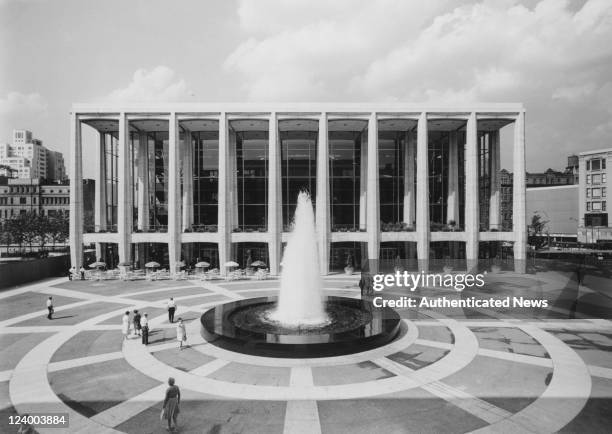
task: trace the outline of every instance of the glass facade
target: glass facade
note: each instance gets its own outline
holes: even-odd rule
[[[361,172],[362,164],[362,147],[366,146],[364,142],[367,138],[367,121],[353,122],[351,124],[357,124],[361,128],[350,130],[334,130],[334,127],[342,128],[330,122],[329,131],[329,177],[330,187],[331,225],[332,231],[356,231],[360,229],[360,190],[365,179]]]
[[[316,175],[318,131],[283,131],[283,121],[279,121],[279,132],[281,151],[282,208],[283,230],[289,232],[296,206],[298,194],[302,191],[308,191],[315,206],[316,190]]]
[[[380,223],[383,230],[390,226],[400,227],[403,221],[404,189],[404,163],[407,135],[408,133],[404,131],[379,131],[378,142],[379,182],[380,218]]]
[[[487,132],[479,131],[478,134],[478,161],[479,207],[480,231],[486,231],[489,227],[489,209],[491,189],[490,162],[490,136]]]
[[[447,223],[448,174],[449,158],[449,141],[450,133],[447,131],[432,131],[428,133],[429,195],[430,219],[431,231],[438,231],[446,227]]]
[[[268,168],[268,128],[264,130],[258,130],[236,131],[236,173],[237,195],[237,211],[238,217],[236,230],[243,231],[267,231]]]
[[[117,230],[118,187],[118,138],[111,134],[105,134],[104,140],[106,164],[105,163],[106,201],[106,222],[104,222],[106,227],[100,229],[113,232]]]
[[[150,161],[149,168],[151,175],[149,179],[150,204],[149,207],[150,211],[149,228],[153,231],[163,232],[167,231],[168,217],[168,145],[169,145],[168,132],[154,132],[148,134],[148,144],[149,154],[154,161]]]
[[[198,232],[209,231],[215,231],[218,220],[218,189],[219,181],[218,177],[219,173],[218,169],[219,161],[219,132],[218,131],[207,131],[195,132],[191,134],[193,150],[193,208],[194,220],[193,229]]]

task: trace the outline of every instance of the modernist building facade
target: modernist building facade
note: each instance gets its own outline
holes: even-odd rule
[[[243,266],[254,260],[264,260],[273,274],[279,272],[283,246],[287,240],[298,191],[307,189],[313,197],[322,275],[352,262],[357,267],[366,259],[408,258],[417,260],[420,268],[426,268],[430,258],[463,258],[469,265],[483,255],[483,243],[512,244],[515,261],[524,261],[526,253],[524,107],[519,104],[481,104],[456,107],[403,104],[208,104],[99,105],[76,104],[71,115],[71,145],[70,172],[75,186],[81,185],[84,158],[95,159],[96,177],[95,225],[84,227],[82,189],[71,189],[70,237],[72,264],[81,267],[84,244],[95,243],[98,257],[110,264],[127,263],[141,267],[149,260],[162,261],[174,270],[183,263],[205,260],[218,267],[233,259]],[[502,228],[500,208],[500,128],[515,128],[510,144],[514,162],[512,227]],[[97,132],[96,143],[83,143],[83,131],[88,127]]]

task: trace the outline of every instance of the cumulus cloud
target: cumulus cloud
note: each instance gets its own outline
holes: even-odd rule
[[[610,133],[610,109],[612,102],[602,91],[612,75],[612,3],[608,0],[587,0],[583,2],[564,0],[482,0],[409,2],[398,0],[263,0],[255,2],[240,0],[237,16],[245,38],[224,61],[226,70],[243,75],[243,92],[250,100],[383,100],[453,102],[480,101],[523,102],[528,110],[528,135],[549,152],[555,145],[567,150],[579,144],[587,147],[584,131],[589,131],[590,142],[607,140]],[[568,121],[577,123],[581,128],[568,129]]]
[[[133,75],[132,80],[127,87],[121,88],[114,90],[102,100],[113,102],[172,102],[185,101],[192,93],[189,89],[184,79],[180,78],[172,69],[165,66],[157,66],[151,70],[143,69],[138,69]]]

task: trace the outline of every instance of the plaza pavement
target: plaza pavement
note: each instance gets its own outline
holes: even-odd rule
[[[8,417],[18,413],[65,412],[70,414],[70,432],[93,433],[117,432],[140,433],[166,432],[159,418],[167,377],[174,377],[182,392],[180,433],[284,433],[531,432],[609,432],[612,422],[612,299],[599,280],[592,279],[594,288],[589,287],[589,276],[579,288],[568,273],[544,272],[527,276],[504,273],[490,277],[496,295],[519,292],[536,293],[553,301],[550,310],[536,318],[516,318],[506,313],[481,310],[455,312],[402,310],[402,334],[393,342],[377,349],[346,356],[306,359],[280,359],[232,353],[205,342],[199,332],[199,316],[213,305],[243,298],[275,294],[279,283],[274,280],[252,282],[144,281],[70,282],[63,278],[0,292],[0,432],[16,432],[18,428],[8,425]],[[136,308],[149,314],[152,332],[148,348],[140,344],[139,337],[123,342],[120,327],[122,312]],[[178,304],[177,316],[186,319],[190,347],[179,352],[173,325],[168,324],[164,305],[170,295]],[[337,275],[324,279],[327,293],[358,298],[357,276]],[[51,294],[56,304],[55,320],[46,320],[45,300]],[[40,428],[39,432],[59,433],[64,430]],[[609,314],[600,318],[589,313],[595,310]]]

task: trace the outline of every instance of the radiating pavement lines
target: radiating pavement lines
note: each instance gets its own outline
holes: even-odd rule
[[[31,284],[12,289],[7,290],[0,292],[0,299],[2,299],[18,295],[29,292],[40,292],[40,290],[48,287],[54,285],[67,281],[67,278],[55,278],[53,279],[46,279],[42,283]]]
[[[283,434],[321,434],[321,427],[318,409],[317,402],[313,400],[292,400],[286,402],[286,407]],[[309,387],[313,386],[313,378],[311,368],[306,366],[299,366],[291,368],[290,383],[290,387]]]
[[[421,388],[447,401],[469,413],[489,423],[493,423],[501,420],[511,415],[511,413],[456,388],[435,380],[429,381],[426,377],[419,379],[422,381]],[[399,376],[404,376],[413,377],[416,371],[386,358],[372,360],[377,365]]]
[[[93,416],[91,419],[96,422],[109,427],[115,427],[125,422],[159,402],[163,400],[165,391],[168,386],[163,383],[125,401]],[[190,371],[193,375],[208,375],[225,366],[228,362],[216,360],[213,360]]]
[[[35,347],[23,357],[15,368],[9,384],[10,400],[17,412],[21,414],[28,413],[68,413],[70,422],[70,432],[81,433],[115,433],[116,431],[98,424],[67,406],[52,390],[47,377],[47,363],[55,351],[60,345],[78,332],[75,328],[54,335]],[[58,432],[56,428],[36,428],[41,434]]]
[[[231,299],[236,300],[240,300],[246,298],[239,294],[234,291],[224,288],[220,285],[214,284],[208,281],[203,281],[205,282],[200,282],[200,286],[213,292],[219,294],[223,295]]]
[[[520,326],[522,330],[538,341],[547,351],[553,362],[553,373],[550,383],[539,398],[523,409],[510,417],[474,432],[481,433],[516,432],[515,425],[520,425],[523,430],[531,430],[537,432],[557,432],[577,416],[581,412],[591,393],[591,377],[588,368],[576,352],[559,339],[545,331],[533,326]]]
[[[49,314],[47,308],[43,309],[45,310],[40,310],[15,317],[1,321],[0,322],[0,328],[6,327],[21,322],[31,319],[41,317],[45,317]],[[96,300],[83,300],[76,302],[72,303],[55,307],[54,309],[56,313],[94,303]],[[43,298],[42,302],[46,302]],[[40,304],[44,306],[43,303]]]
[[[121,351],[116,351],[118,352],[113,352],[96,355],[77,358],[60,361],[56,362],[52,362],[48,364],[48,372],[54,372],[93,364],[103,362],[120,359],[124,357]]]

